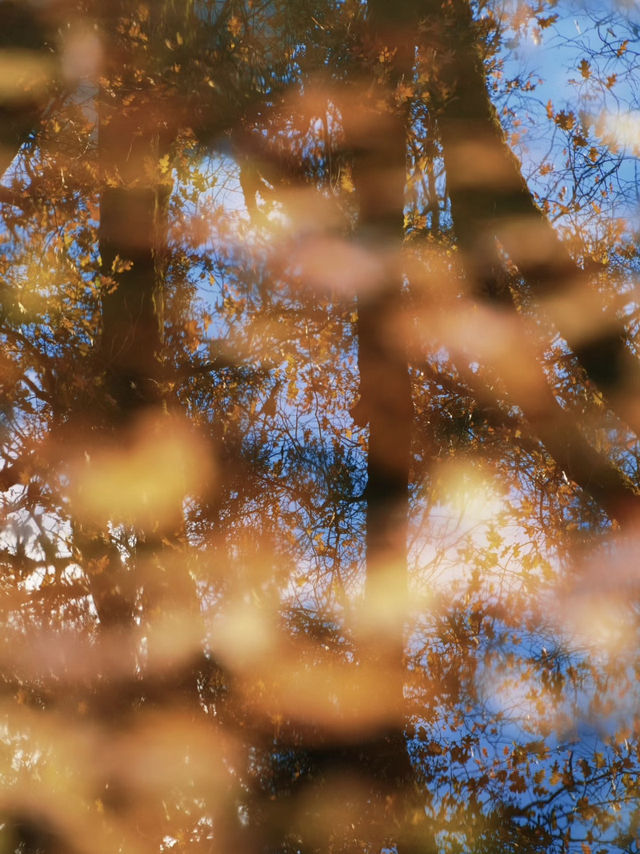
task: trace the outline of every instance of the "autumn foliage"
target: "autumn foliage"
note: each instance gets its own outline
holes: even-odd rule
[[[509,3],[486,0],[63,0],[47,3],[0,1],[0,439],[2,443],[0,567],[0,852],[22,854],[188,852],[227,854],[456,854],[464,852],[637,852],[640,842],[640,718],[638,714],[638,546],[640,433],[637,275],[638,13],[632,6],[576,7],[567,0]]]

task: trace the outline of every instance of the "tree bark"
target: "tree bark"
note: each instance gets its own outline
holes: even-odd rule
[[[434,112],[442,145],[453,223],[475,297],[511,309],[522,330],[521,344],[526,348],[527,332],[512,295],[518,281],[506,275],[496,238],[514,263],[525,286],[564,337],[591,382],[601,390],[607,403],[638,433],[640,422],[630,402],[640,385],[640,369],[627,346],[624,327],[589,281],[589,273],[579,268],[536,203],[522,175],[519,161],[510,149],[488,91],[481,51],[468,0],[454,0],[440,19],[440,25],[429,30],[432,40],[425,43],[440,60],[431,93],[431,108]],[[622,522],[637,514],[640,498],[632,482],[588,444],[569,415],[562,410],[547,386],[542,368],[529,359],[530,370],[536,373],[542,397],[535,405],[515,382],[507,390],[560,467],[601,504],[610,517]],[[588,334],[579,326],[584,316],[592,331]],[[574,299],[575,309],[567,313],[567,304]]]
[[[358,421],[369,426],[367,466],[365,559],[366,567],[364,603],[365,613],[380,615],[374,634],[363,637],[364,655],[390,677],[384,693],[393,698],[394,720],[388,727],[372,734],[366,744],[346,754],[355,772],[366,778],[374,814],[370,818],[373,845],[394,843],[399,854],[431,853],[436,846],[419,797],[405,733],[404,670],[404,637],[406,606],[408,599],[407,551],[408,502],[413,412],[408,358],[403,331],[405,315],[401,250],[403,240],[406,173],[406,114],[394,102],[394,88],[413,65],[414,36],[419,4],[410,0],[391,5],[380,0],[369,0],[369,38],[376,57],[386,48],[391,58],[387,82],[371,91],[371,107],[363,103],[360,115],[343,117],[347,149],[353,152],[352,173],[359,209],[356,237],[379,263],[379,282],[372,283],[370,292],[359,295],[357,328],[360,400],[357,406]],[[384,603],[391,604],[386,614]]]
[[[46,27],[34,8],[29,4],[12,0],[3,0],[0,4],[0,57],[7,51],[8,60],[18,64],[22,56],[45,74],[43,79],[25,80],[21,82],[17,65],[3,72],[9,79],[9,85],[0,96],[0,177],[6,172],[22,145],[32,133],[36,132],[48,99],[50,80],[46,81],[46,74],[51,72],[52,54],[47,49],[48,43]],[[15,89],[10,85],[15,79]]]
[[[468,0],[453,0],[445,12],[437,3],[441,25],[432,29],[423,46],[432,50],[438,70],[431,93],[432,107],[437,116],[447,175],[447,185],[456,232],[470,261],[482,267],[483,259],[494,254],[495,246],[487,250],[487,244],[496,236],[518,270],[533,299],[545,300],[545,312],[565,338],[590,380],[629,421],[631,427],[638,433],[640,423],[623,400],[640,388],[640,368],[627,347],[624,326],[590,283],[590,273],[578,266],[535,201],[522,175],[520,163],[510,148],[489,94],[480,46]],[[576,325],[558,297],[576,302],[575,312],[589,317],[591,333]],[[469,143],[474,146],[475,158],[469,155]],[[528,241],[522,238],[527,229],[531,236]]]

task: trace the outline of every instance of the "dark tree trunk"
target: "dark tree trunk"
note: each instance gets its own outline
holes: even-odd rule
[[[394,87],[412,67],[418,4],[409,0],[396,4],[370,0],[368,40],[375,55],[388,46],[393,57],[386,82],[371,93],[371,111],[363,104],[355,126],[347,112],[344,116],[346,146],[352,153],[353,180],[360,208],[356,237],[379,263],[379,279],[359,297],[357,330],[359,351],[360,399],[355,413],[360,422],[369,426],[366,499],[366,553],[365,612],[381,616],[377,625],[370,623],[363,634],[363,656],[380,669],[385,695],[392,698],[393,720],[363,742],[344,749],[345,765],[364,781],[370,795],[369,840],[373,845],[394,844],[400,854],[434,851],[434,839],[426,823],[405,736],[404,669],[404,627],[408,591],[407,558],[408,497],[413,412],[405,330],[406,317],[401,252],[404,228],[406,169],[406,114],[394,104]]]
[[[468,0],[454,0],[445,6],[432,0],[427,11],[438,24],[428,29],[428,41],[424,44],[438,72],[434,75],[430,102],[437,119],[443,148],[449,197],[455,229],[481,294],[490,299],[510,300],[503,288],[496,292],[494,270],[501,265],[495,242],[496,237],[514,263],[529,294],[536,300],[554,295],[554,301],[546,303],[545,312],[565,338],[591,382],[603,392],[607,400],[638,433],[640,424],[630,404],[640,388],[640,367],[628,348],[623,324],[607,306],[588,279],[596,273],[579,268],[537,205],[522,175],[518,159],[510,149],[489,94],[481,50]],[[576,316],[589,324],[589,328],[575,326]],[[566,310],[570,301],[576,305],[574,313]],[[486,166],[482,174],[477,167],[484,162]]]
[[[480,48],[467,0],[455,0],[441,17],[431,45],[442,58],[431,98],[442,144],[453,223],[475,298],[511,310],[520,333],[508,358],[526,366],[527,381],[518,381],[500,365],[494,366],[502,377],[511,403],[517,405],[560,468],[600,504],[611,517],[622,523],[638,513],[640,498],[629,479],[588,444],[570,415],[557,403],[539,362],[540,347],[515,305],[513,290],[518,282],[507,275],[496,242],[497,237],[518,268],[524,284],[536,298],[554,294],[578,300],[576,311],[578,318],[584,310],[584,301],[599,319],[594,337],[586,343],[566,325],[566,310],[553,317],[592,382],[600,387],[614,405],[620,401],[621,390],[640,383],[640,372],[625,343],[624,329],[617,319],[605,316],[605,310],[589,283],[587,274],[579,269],[536,204],[522,176],[518,160],[509,147],[489,95]],[[514,222],[521,223],[528,220],[529,239],[538,242],[541,252],[535,253],[520,228],[514,238]],[[477,166],[486,162],[485,180]]]
[[[144,411],[161,405],[162,284],[156,275],[156,256],[162,248],[168,189],[157,180],[158,136],[154,123],[151,92],[136,82],[136,57],[123,56],[118,44],[108,44],[106,80],[100,94],[98,142],[101,178],[99,246],[102,264],[102,328],[96,354],[97,368],[101,375],[103,393],[100,407],[91,424],[92,444],[124,448],[137,418]],[[92,592],[102,628],[118,634],[124,647],[133,642],[134,614],[136,608],[137,584],[130,568],[124,566],[108,532],[86,527],[80,537],[92,585]],[[103,21],[105,33],[116,32],[119,15],[127,11],[114,5]],[[129,653],[133,671],[135,655],[132,648]],[[109,80],[123,77],[119,84],[112,86]]]
[[[167,397],[163,356],[165,276],[171,171],[160,164],[168,157],[184,116],[155,84],[154,66],[163,62],[165,15],[164,4],[157,2],[142,20],[149,52],[142,54],[149,66],[141,67],[141,53],[134,45],[128,54],[126,38],[119,43],[118,24],[137,12],[139,4],[124,0],[114,0],[106,7],[104,22],[107,64],[100,94],[98,144],[101,176],[99,245],[103,275],[101,337],[96,350],[96,364],[103,381],[103,401],[91,430],[100,443],[122,450],[143,425],[156,432],[172,429],[172,406]],[[171,626],[175,615],[179,623],[187,614],[192,629],[202,621],[197,589],[183,558],[182,501],[176,496],[175,523],[138,525],[135,530],[135,554],[124,564],[107,531],[94,529],[81,531],[96,609],[105,637],[118,636],[130,678],[106,687],[111,692],[98,711],[115,728],[126,727],[150,710],[177,711],[201,725],[207,715],[200,701],[200,687],[204,682],[220,686],[219,696],[224,698],[227,678],[218,664],[196,640],[191,654],[173,660],[153,615],[162,614]],[[164,828],[163,809],[159,802],[148,809],[157,824],[144,829],[146,846],[153,838],[160,847]],[[129,809],[124,768],[122,788],[116,779],[108,782],[113,798],[105,797],[115,812]],[[230,812],[227,802],[209,804],[219,829],[219,816]],[[140,633],[147,637],[144,662],[140,662],[137,647]],[[221,777],[227,773],[220,757],[211,756],[211,763]],[[232,801],[236,783],[230,778],[228,800]],[[174,20],[172,34],[182,28]]]
[[[11,88],[11,81],[0,97],[0,177],[5,173],[21,146],[31,134],[36,132],[49,97],[48,85],[29,86],[27,79],[24,93]],[[34,65],[52,71],[53,55],[48,49],[48,36],[46,27],[34,7],[30,4],[13,0],[3,0],[0,4],[0,51],[10,51],[14,62],[18,61],[15,51],[24,51]],[[13,70],[17,86],[19,86],[17,70]]]

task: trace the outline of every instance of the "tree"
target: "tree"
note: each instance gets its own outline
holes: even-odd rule
[[[19,852],[189,850],[255,852],[635,851],[638,845],[637,617],[634,540],[638,498],[635,247],[628,195],[632,162],[607,110],[632,98],[637,77],[633,11],[591,17],[560,2],[521,3],[511,14],[496,3],[461,0],[200,2],[69,2],[52,5],[0,3],[15,88],[2,89],[3,135],[2,241],[3,535],[3,846]],[[528,36],[563,45],[557,55],[573,68],[565,102],[537,97],[546,84],[519,67],[513,53]],[[567,21],[577,14],[581,32],[568,38]]]

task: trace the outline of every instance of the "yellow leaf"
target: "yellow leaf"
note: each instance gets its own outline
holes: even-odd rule
[[[235,15],[230,17],[227,27],[229,31],[234,38],[237,38],[240,34],[242,30],[242,25],[241,21],[239,17]]]
[[[573,113],[567,113],[561,110],[555,117],[555,122],[561,129],[570,131],[574,126],[575,122],[575,117]]]

